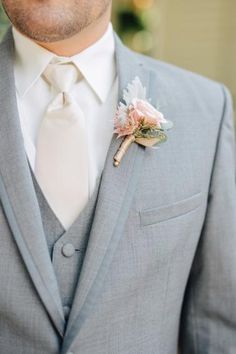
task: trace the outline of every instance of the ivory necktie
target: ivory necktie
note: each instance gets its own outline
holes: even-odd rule
[[[49,64],[44,73],[45,80],[57,90],[58,94],[49,106],[40,126],[37,142],[36,151],[35,175],[40,186],[50,206],[65,228],[68,229],[87,203],[89,195],[88,176],[88,156],[85,123],[85,117],[69,92],[73,85],[78,80],[79,72],[72,63],[63,64],[58,62],[57,64]]]

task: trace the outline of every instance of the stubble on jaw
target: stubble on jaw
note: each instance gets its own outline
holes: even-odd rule
[[[91,24],[99,20],[111,5],[111,0],[72,0],[69,2],[59,1],[58,6],[55,2],[35,0],[30,4],[26,5],[26,0],[2,0],[2,4],[12,24],[22,33],[28,37],[38,42],[51,43],[67,39],[81,32]]]

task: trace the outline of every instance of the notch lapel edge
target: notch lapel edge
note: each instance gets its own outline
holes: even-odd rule
[[[0,74],[2,78],[0,88],[0,105],[1,109],[0,120],[0,195],[3,208],[13,236],[31,279],[42,302],[46,308],[47,312],[59,334],[63,337],[65,321],[59,291],[54,271],[51,263],[41,219],[39,206],[37,200],[26,157],[17,106],[14,74],[13,69],[14,43],[10,27],[0,46]]]

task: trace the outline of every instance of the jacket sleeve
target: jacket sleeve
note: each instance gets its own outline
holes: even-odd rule
[[[185,294],[181,319],[179,345],[181,354],[236,354],[236,348],[236,207],[235,148],[233,114],[231,97],[227,89],[223,87],[225,101],[219,133],[208,198],[208,205],[204,224]]]

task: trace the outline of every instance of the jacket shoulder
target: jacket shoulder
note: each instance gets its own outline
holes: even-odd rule
[[[232,106],[232,98],[228,88],[221,83],[201,75],[179,67],[169,63],[154,59],[150,57],[134,52],[133,53],[140,64],[149,71],[150,71],[152,76],[160,83],[166,94],[172,96],[172,101],[176,99],[178,102],[187,104],[187,106],[200,111],[204,110],[206,113],[209,112],[208,117],[211,117],[215,122],[221,120],[225,105],[227,100]]]
[[[159,60],[140,54],[133,52],[133,54],[136,58],[143,66],[152,71],[162,79],[167,81],[172,84],[178,85],[183,87],[185,86],[191,86],[193,85],[197,87],[207,91],[212,90],[216,93],[220,90],[221,92],[223,85],[219,82],[213,80],[202,75],[196,73],[189,70],[184,69],[169,63]]]

